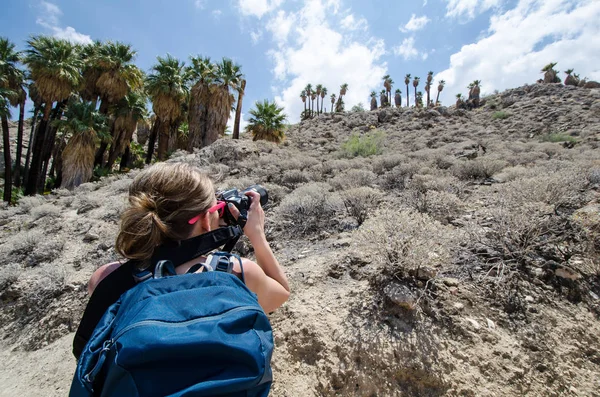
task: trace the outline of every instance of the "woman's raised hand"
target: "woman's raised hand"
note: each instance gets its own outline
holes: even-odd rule
[[[249,191],[245,193],[245,195],[251,197],[251,204],[247,216],[247,221],[243,229],[245,235],[250,239],[251,243],[257,239],[265,239],[264,227],[265,219],[264,211],[260,203],[260,194],[254,191]],[[236,220],[240,214],[236,206],[230,203],[228,206],[229,210]]]

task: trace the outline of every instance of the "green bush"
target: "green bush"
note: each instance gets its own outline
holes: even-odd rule
[[[501,120],[509,118],[511,116],[509,113],[502,111],[498,111],[494,113],[493,113],[492,117],[494,120],[498,119],[502,119]]]
[[[542,137],[541,141],[544,142],[568,142],[575,143],[578,141],[573,137],[568,135],[556,133],[551,133],[553,134],[548,134]]]
[[[342,155],[345,157],[355,157],[359,156],[364,157],[368,157],[374,155],[381,154],[384,141],[385,141],[385,133],[381,131],[375,130],[373,131],[361,136],[357,134],[353,134],[341,147]]]

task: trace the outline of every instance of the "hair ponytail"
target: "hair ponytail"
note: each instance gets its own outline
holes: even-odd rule
[[[116,251],[126,258],[147,261],[151,258],[156,247],[169,240],[182,240],[189,237],[194,227],[186,221],[207,210],[214,200],[214,192],[211,180],[198,169],[187,164],[179,163],[160,163],[148,168],[138,174],[130,186],[129,197],[130,207],[122,214],[120,231],[117,237],[115,245]]]

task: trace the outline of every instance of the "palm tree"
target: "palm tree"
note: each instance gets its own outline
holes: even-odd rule
[[[412,85],[413,85],[415,93],[415,100],[416,102],[417,94],[417,88],[419,84],[420,80],[420,78],[418,77],[414,77]],[[415,106],[418,106],[417,102],[416,104],[415,102]]]
[[[306,102],[307,95],[305,90],[303,90],[300,95],[300,99],[301,98],[304,105],[304,111],[306,114],[307,109]]]
[[[233,106],[235,102],[235,97],[232,92],[238,92],[241,87],[241,81],[243,78],[240,65],[236,64],[229,58],[223,58],[216,66],[216,77],[213,84],[209,86],[210,90],[209,102],[207,108],[208,114],[206,132],[203,136],[202,145],[203,147],[211,144],[224,134]]]
[[[20,187],[20,170],[22,153],[23,137],[23,129],[25,105],[27,95],[25,89],[25,75],[23,71],[19,69],[17,65],[21,60],[21,56],[20,52],[15,51],[15,45],[5,38],[0,38],[0,88],[12,91],[5,94],[5,100],[8,100],[11,106],[19,106],[19,115],[17,135],[17,143],[15,165],[15,173],[13,177],[16,187]],[[8,110],[2,112],[2,124],[4,128],[4,122],[8,127]],[[4,149],[6,152],[7,148],[5,145]],[[6,164],[12,163],[5,163],[5,168],[7,168]],[[6,134],[9,134],[7,129]],[[8,154],[10,155],[10,149]]]
[[[209,57],[204,57],[198,56],[196,57],[190,57],[191,65],[186,69],[186,73],[192,84],[189,101],[188,114],[188,137],[187,150],[193,153],[193,149],[202,147],[203,138],[206,134],[208,111],[208,106],[210,98],[210,91],[209,86],[213,85],[216,78],[217,70],[216,65],[214,65]],[[147,157],[147,164],[150,160]]]
[[[98,140],[109,133],[105,116],[95,110],[93,102],[83,102],[78,100],[70,103],[65,113],[65,120],[55,120],[56,128],[71,136],[62,154],[62,182],[61,187],[71,189],[89,181],[92,177],[94,165],[94,156],[96,144]]]
[[[318,97],[316,91],[312,91],[311,94],[311,105],[313,110],[311,114],[311,116],[315,117],[314,116],[314,102],[317,97]],[[318,112],[318,106],[317,108],[317,114]]]
[[[391,103],[391,94],[393,83],[394,83],[389,74],[383,77],[383,85],[387,93],[388,99],[388,103]]]
[[[234,139],[239,139],[240,127],[241,117],[242,103],[243,97],[245,93],[246,83],[246,79],[242,77],[240,81],[240,86],[238,90],[238,98],[236,106],[236,110],[234,122],[234,127],[232,137]]]
[[[321,97],[321,111],[319,112],[323,113],[323,109],[324,99],[327,95],[328,93],[328,91],[326,87],[322,87],[320,95]]]
[[[92,43],[82,46],[79,52],[80,58],[83,64],[82,71],[82,83],[79,89],[79,93],[82,99],[86,101],[91,101],[96,106],[99,96],[100,98],[101,93],[96,84],[102,72],[99,66],[95,61],[97,53],[102,44],[99,40]]]
[[[472,101],[474,107],[479,107],[480,91],[480,86],[481,82],[479,80],[475,80],[471,85],[469,96],[471,101]]]
[[[24,61],[30,71],[30,76],[34,83],[44,104],[44,111],[42,120],[39,124],[34,138],[31,165],[26,187],[25,194],[30,195],[36,194],[41,181],[45,180],[45,175],[42,175],[42,154],[52,147],[55,137],[47,137],[47,129],[53,102],[61,102],[67,99],[70,95],[79,85],[82,79],[80,72],[82,62],[77,53],[77,49],[69,41],[46,36],[34,36],[29,40]]]
[[[43,103],[38,91],[34,83],[28,83],[28,89],[29,95],[33,102],[34,106],[31,125],[30,133],[28,142],[28,147],[26,155],[24,171],[23,180],[26,185],[29,172],[28,173],[30,162],[32,149],[32,145],[34,140],[34,135],[36,123],[40,118],[40,112],[43,106]]]
[[[457,101],[456,102],[456,108],[458,109],[463,107],[464,103],[463,97],[461,93],[457,93],[459,94],[456,94]]]
[[[253,137],[253,141],[259,140],[266,140],[271,142],[280,143],[284,137],[285,122],[288,117],[282,112],[284,111],[283,107],[279,107],[275,102],[269,102],[269,100],[265,100],[262,102],[256,102],[255,105],[256,109],[253,109],[249,112],[251,116],[249,123],[246,128],[246,131],[251,133]]]
[[[376,95],[377,95],[375,91],[372,91],[370,95],[371,99],[370,106],[371,109],[369,110],[373,111],[377,109],[377,102]]]
[[[430,105],[430,92],[432,84],[433,78],[433,71],[429,71],[427,75],[425,88],[427,95],[427,107],[431,106]]]
[[[541,72],[544,73],[544,78],[543,80],[545,84],[554,83],[560,83],[560,78],[558,78],[558,75],[559,71],[553,69],[558,64],[555,62],[553,62],[548,64],[542,68]]]
[[[341,101],[343,96],[346,95],[348,89],[348,85],[349,84],[345,83],[340,86],[340,93],[339,100]]]
[[[113,127],[114,132],[108,158],[106,168],[110,170],[118,157],[124,154],[125,150],[130,144],[138,123],[142,122],[147,116],[146,103],[147,99],[143,93],[139,91],[132,91],[114,105],[111,113],[114,118]]]
[[[416,106],[422,108],[423,106],[423,94],[420,90],[416,95]]]
[[[407,93],[407,107],[409,107],[409,86],[411,79],[411,74],[406,74],[404,82],[405,82]]]
[[[445,85],[445,80],[440,80],[438,84],[437,90],[436,102],[436,106],[439,102],[439,98],[440,94],[442,91]]]
[[[383,108],[389,106],[388,101],[387,92],[385,89],[380,92],[380,107]]]
[[[321,91],[323,87],[323,85],[321,84],[317,84],[315,92],[317,97],[316,99],[317,101],[317,114],[321,113],[320,112],[319,102],[319,98],[321,95]]]
[[[311,104],[311,100],[313,89],[312,91],[312,86],[309,82],[309,84],[307,84],[305,88],[305,92],[308,98],[308,106],[309,114],[313,115],[312,114]]]
[[[5,76],[0,76],[0,101],[0,117],[3,135],[4,159],[4,163],[5,173],[4,177],[5,181],[4,186],[3,200],[10,203],[12,195],[12,165],[10,149],[10,141],[8,119],[11,117],[9,108],[11,99],[16,96],[15,92],[6,88],[1,87],[1,85],[5,85],[7,80]]]
[[[159,160],[165,160],[169,139],[170,125],[181,115],[181,105],[187,98],[189,90],[187,86],[187,75],[184,71],[185,63],[168,54],[165,58],[158,56],[157,59],[158,63],[152,66],[152,72],[146,77],[146,90],[152,101],[153,105],[153,110],[157,117],[157,122],[160,128],[155,131],[159,137],[159,143],[157,156]],[[154,149],[152,141],[148,149],[148,155],[151,156]]]
[[[136,53],[129,45],[118,42],[114,43],[110,41],[96,47],[92,53],[88,63],[98,71],[98,77],[96,81],[96,88],[101,100],[100,108],[99,112],[107,116],[110,105],[120,101],[129,91],[140,89],[143,84],[143,72],[133,63]],[[109,142],[103,141],[96,153],[95,164],[102,166],[104,154]]]
[[[401,91],[400,89],[396,89],[395,94],[394,100],[396,108],[400,108],[401,106],[401,102],[402,98],[401,95]]]
[[[335,111],[334,107],[336,100],[336,96],[335,94],[331,94],[330,98],[332,106],[331,109],[331,113],[334,113],[336,110]]]
[[[564,72],[565,74],[566,72],[567,76],[564,81],[564,85],[578,86],[579,82],[577,78],[574,76],[572,74],[574,70],[575,69],[569,69]]]

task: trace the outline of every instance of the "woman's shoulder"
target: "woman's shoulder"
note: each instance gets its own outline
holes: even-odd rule
[[[88,293],[91,295],[99,283],[111,273],[121,266],[123,262],[117,261],[116,262],[112,262],[101,266],[93,273],[88,283]]]

